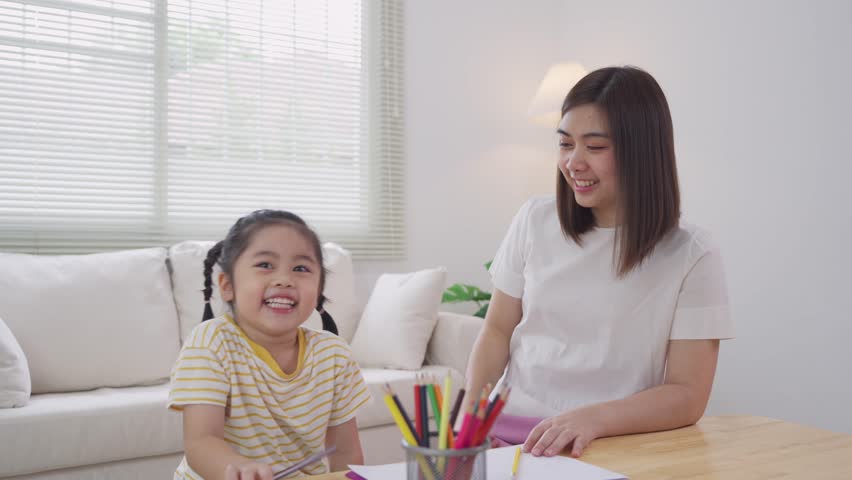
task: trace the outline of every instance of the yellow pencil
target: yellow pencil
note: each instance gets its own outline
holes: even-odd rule
[[[393,399],[389,385],[386,385],[384,399],[384,401],[390,411],[395,422],[401,431],[406,442],[411,446],[416,446],[418,445],[414,436],[402,416]],[[425,458],[421,455],[417,455],[417,460],[423,473],[427,480],[436,480]]]
[[[521,448],[522,447],[518,446],[515,452],[512,468],[511,477],[512,479],[516,479],[518,471],[520,458],[521,454]]]
[[[439,430],[439,449],[446,449],[448,445],[447,441],[448,437],[450,406],[451,379],[448,372],[444,383],[443,396],[441,403],[441,422]]]
[[[384,400],[394,419],[402,433],[404,438],[409,445],[414,446],[419,445],[408,427],[390,394],[385,394]]]

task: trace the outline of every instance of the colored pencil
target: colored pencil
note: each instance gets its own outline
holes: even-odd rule
[[[478,434],[474,441],[476,444],[480,444],[486,439],[502,410],[511,391],[511,387],[509,387],[496,399],[494,408],[480,429]]]
[[[292,474],[301,469],[319,461],[336,451],[336,446],[331,446],[320,452],[314,454],[297,463],[290,466],[281,471],[274,474],[273,476],[273,480],[278,480]]]
[[[416,432],[420,440],[420,445],[424,447],[423,442],[424,437],[422,408],[421,397],[421,386],[418,381],[413,388],[414,392],[415,414],[415,424]]]
[[[440,423],[440,410],[438,406],[438,402],[434,384],[428,382],[427,386],[428,392],[431,402],[435,424],[437,432]]]
[[[415,437],[410,425],[407,424],[393,397],[394,396],[389,384],[385,384],[384,388],[385,394],[383,398],[384,401],[390,411],[395,422],[402,433],[403,437],[408,444],[412,446],[419,445]],[[421,455],[417,455],[417,460],[420,466],[422,473],[426,476],[427,480],[434,480],[435,476],[425,458]]]
[[[402,405],[402,402],[399,401],[399,397],[391,390],[390,385],[386,383],[387,391],[395,405],[399,413],[412,436],[415,442],[410,445],[420,445],[420,440],[417,436],[417,431],[413,428],[415,427],[411,424],[411,420]]]
[[[463,387],[458,393],[456,400],[451,413],[450,422],[451,428],[455,428],[455,426],[460,410],[466,391]]]
[[[517,478],[521,453],[521,448],[519,445],[516,449],[513,462],[511,473],[511,477],[513,480]]]

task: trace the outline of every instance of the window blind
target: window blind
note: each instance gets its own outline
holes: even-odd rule
[[[184,239],[221,238],[236,218],[258,208],[288,209],[304,217],[327,240],[339,242],[360,258],[398,258],[404,254],[402,117],[402,11],[399,2],[321,1],[190,0],[62,1],[0,1],[0,195],[0,250],[45,253],[76,253],[167,244]]]

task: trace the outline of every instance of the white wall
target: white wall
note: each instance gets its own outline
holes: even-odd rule
[[[712,230],[723,247],[738,338],[724,344],[709,414],[738,413],[769,416],[852,433],[852,289],[848,274],[852,269],[852,221],[848,194],[840,189],[852,180],[852,54],[852,2],[760,1],[540,1],[406,1],[406,48],[408,260],[357,264],[362,292],[367,293],[380,271],[406,271],[440,264],[448,267],[451,280],[490,285],[481,263],[491,257],[518,206],[531,194],[552,192],[555,160],[551,132],[526,122],[525,109],[548,65],[557,61],[580,61],[590,68],[629,63],[646,68],[660,81],[672,105],[685,213],[689,219]]]
[[[449,282],[463,281],[490,288],[490,280],[482,264],[492,258],[514,213],[531,194],[552,192],[556,173],[552,130],[529,123],[525,117],[527,106],[558,49],[559,30],[555,18],[561,6],[558,0],[538,1],[529,5],[511,0],[484,1],[432,0],[405,2],[406,12],[406,115],[408,259],[398,262],[360,262],[355,265],[361,293],[368,293],[381,272],[399,272],[442,265],[448,268]],[[476,311],[469,305],[462,311]]]
[[[672,108],[686,216],[714,231],[726,256],[730,296],[738,332],[738,339],[724,343],[710,413],[743,413],[776,417],[852,433],[852,249],[852,217],[848,185],[852,179],[852,52],[852,1],[642,1],[577,2],[564,0],[562,6],[560,58],[578,60],[591,68],[614,64],[635,64],[651,72],[660,81]]]

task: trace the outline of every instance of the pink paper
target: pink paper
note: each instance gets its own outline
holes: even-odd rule
[[[529,417],[501,414],[496,420],[494,425],[491,431],[491,435],[497,447],[501,447],[515,445],[519,445],[524,443],[532,429],[542,421],[543,417]]]

